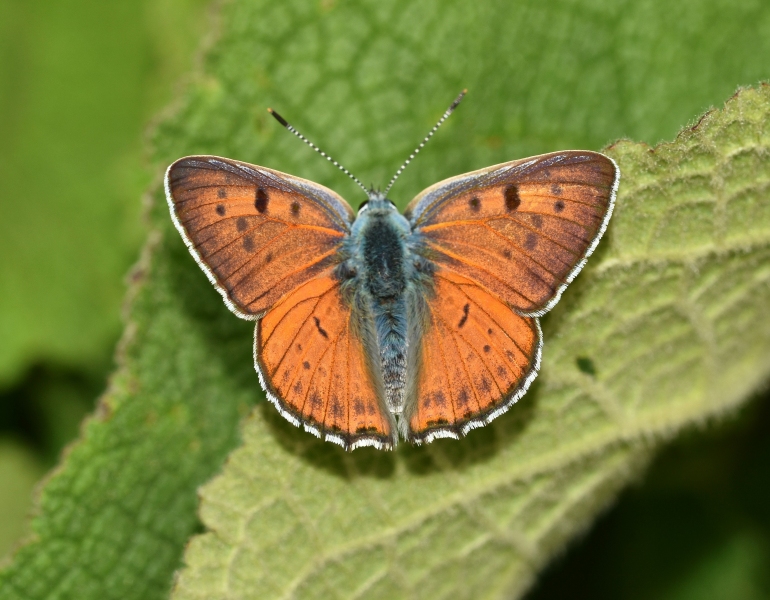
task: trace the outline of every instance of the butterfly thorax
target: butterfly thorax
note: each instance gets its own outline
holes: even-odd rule
[[[385,396],[389,409],[394,413],[400,413],[403,409],[406,383],[407,327],[407,304],[406,291],[410,277],[409,251],[406,242],[411,230],[409,223],[397,210],[393,204],[383,196],[373,193],[367,203],[360,211],[351,231],[350,268],[356,274],[358,301],[364,304],[373,322]]]

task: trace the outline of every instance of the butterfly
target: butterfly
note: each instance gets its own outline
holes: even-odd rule
[[[165,190],[173,222],[201,268],[237,317],[255,321],[254,362],[262,387],[283,417],[319,437],[350,450],[365,446],[392,450],[400,437],[419,445],[440,438],[458,438],[502,415],[525,393],[539,371],[543,341],[538,318],[551,309],[594,251],[611,218],[620,172],[613,159],[592,151],[561,151],[499,164],[444,180],[419,193],[402,215],[386,195],[398,176],[461,101],[462,92],[382,192],[369,189],[273,111],[274,118],[354,179],[368,196],[356,213],[344,199],[322,185],[268,168],[216,156],[190,156],[174,161],[165,174]]]

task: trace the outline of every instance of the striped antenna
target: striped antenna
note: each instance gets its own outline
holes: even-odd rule
[[[452,103],[443,115],[418,146],[400,167],[390,181],[383,194],[385,197],[391,188],[400,175],[433,135],[434,135],[437,130],[458,106],[467,92],[465,88]]]
[[[347,175],[361,187],[368,196],[369,192],[361,182],[345,168],[335,160],[311,142],[302,134],[291,125],[287,121],[271,108],[267,108],[268,112],[283,126],[295,135],[323,157],[325,158]]]

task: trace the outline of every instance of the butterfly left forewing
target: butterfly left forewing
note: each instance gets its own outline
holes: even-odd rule
[[[619,170],[612,160],[599,153],[584,151],[564,151],[502,164],[444,181],[424,191],[407,208],[406,215],[423,241],[423,252],[435,262],[478,283],[519,311],[530,314],[542,314],[553,306],[566,286],[579,271],[603,234],[612,211],[619,178]]]

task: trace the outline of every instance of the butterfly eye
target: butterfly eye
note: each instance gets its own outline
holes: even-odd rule
[[[368,206],[369,200],[365,200],[365,201],[361,203],[358,210],[359,214],[369,207]]]

